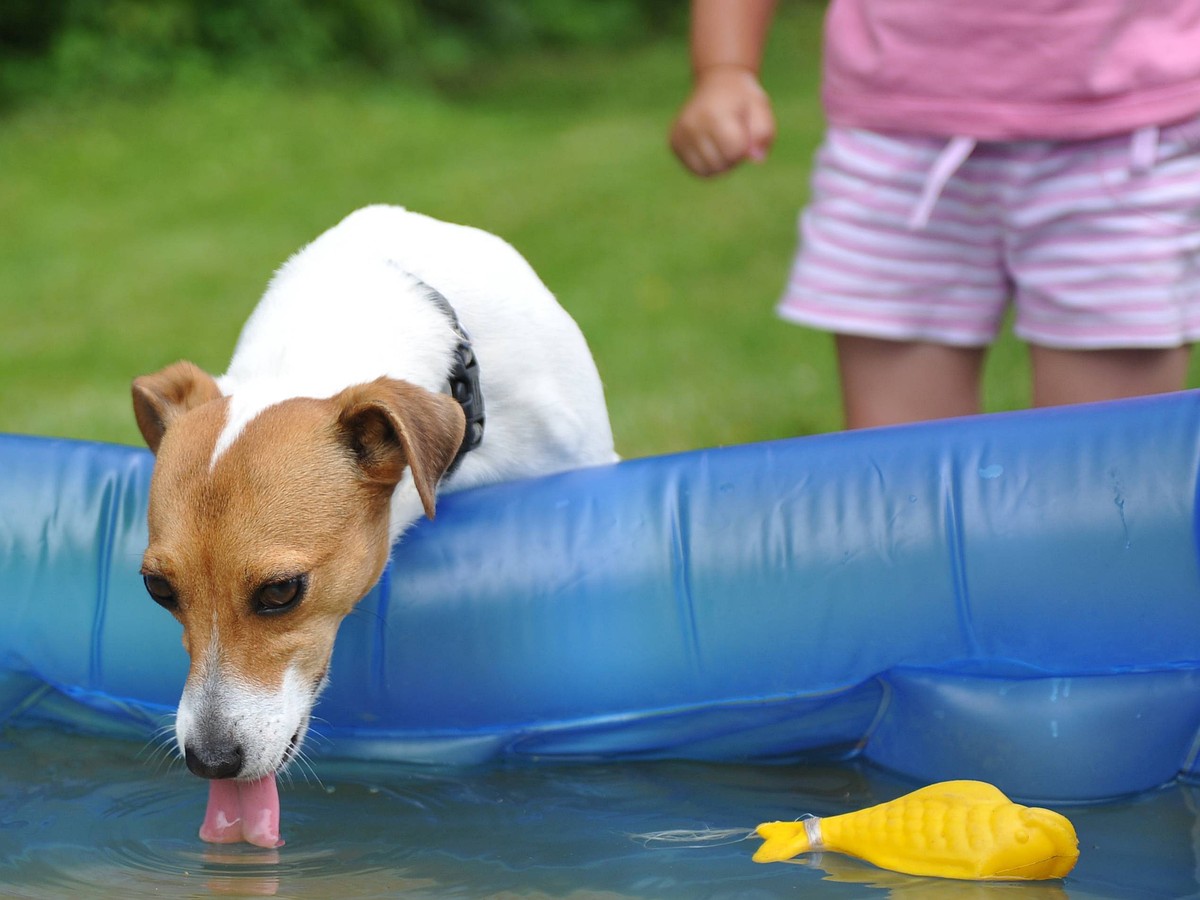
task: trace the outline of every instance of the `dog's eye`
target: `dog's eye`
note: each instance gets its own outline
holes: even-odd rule
[[[282,613],[294,608],[301,601],[307,586],[307,578],[302,575],[291,578],[266,584],[260,587],[255,594],[254,601],[255,611],[266,615]]]
[[[179,605],[175,590],[169,581],[161,576],[146,574],[143,578],[146,589],[153,600],[161,606],[170,611],[175,611]]]

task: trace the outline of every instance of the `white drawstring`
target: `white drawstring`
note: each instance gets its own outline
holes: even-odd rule
[[[950,140],[939,153],[926,176],[920,197],[909,218],[908,225],[911,230],[919,230],[925,227],[939,198],[947,183],[976,148],[977,142],[972,137],[956,136]],[[1134,174],[1145,174],[1151,171],[1156,163],[1160,136],[1158,126],[1150,125],[1138,129],[1132,133],[1130,148],[1130,171]]]
[[[1132,174],[1146,174],[1152,170],[1157,160],[1159,137],[1159,128],[1155,125],[1149,125],[1138,129],[1133,133],[1130,148],[1130,170]]]
[[[975,139],[963,136],[956,136],[950,140],[936,158],[925,179],[920,199],[910,215],[908,225],[911,230],[918,230],[924,228],[947,182],[977,147]]]

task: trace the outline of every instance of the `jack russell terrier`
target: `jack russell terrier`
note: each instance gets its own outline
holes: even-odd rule
[[[176,719],[176,743],[190,771],[212,781],[201,838],[216,842],[246,841],[268,847],[280,846],[276,773],[298,754],[325,678],[338,625],[380,578],[395,540],[423,514],[433,519],[437,492],[616,461],[600,378],[581,331],[517,251],[497,236],[393,207],[373,206],[355,212],[294,256],[278,271],[243,330],[226,374],[216,379],[186,361],[133,380],[133,407],[140,430],[156,459],[148,503],[149,542],[141,569],[149,595],[179,619],[191,665]]]

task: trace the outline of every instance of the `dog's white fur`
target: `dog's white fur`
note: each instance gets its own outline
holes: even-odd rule
[[[312,706],[323,685],[328,653],[295,650],[296,638],[272,651],[276,670],[267,676],[255,671],[256,648],[232,646],[253,641],[259,624],[247,619],[245,594],[228,599],[213,585],[240,584],[241,570],[290,572],[312,564],[301,552],[288,559],[271,545],[248,561],[206,560],[215,536],[244,527],[249,544],[263,523],[222,522],[193,526],[189,500],[220,474],[226,457],[258,459],[276,440],[255,434],[255,423],[292,398],[333,398],[346,389],[387,376],[444,395],[457,337],[445,312],[429,299],[429,287],[447,298],[468,335],[478,360],[487,420],[483,440],[441,487],[455,489],[614,461],[615,457],[601,383],[582,334],[523,258],[502,239],[477,229],[450,224],[395,207],[373,206],[354,213],[295,255],[279,270],[244,328],[227,372],[215,381],[222,397],[204,400],[209,416],[224,414],[218,431],[183,424],[191,408],[151,385],[152,375],[134,382],[135,407],[148,442],[159,455],[151,497],[151,539],[143,569],[149,576],[172,580],[181,597],[203,598],[179,604],[193,666],[177,712],[178,747],[233,745],[244,760],[235,777],[251,780],[276,770],[290,759],[308,727]],[[386,534],[394,542],[424,511],[409,465],[391,495]],[[203,439],[209,468],[166,464],[186,456]],[[329,604],[331,627],[360,597],[311,600]],[[325,625],[306,625],[313,635],[333,646]],[[269,478],[289,479],[293,473],[266,463]],[[378,573],[357,582],[356,592],[371,584]],[[253,494],[255,483],[233,486]]]
[[[231,397],[230,414],[213,459],[229,447],[248,421],[268,406],[290,397],[328,397],[351,385],[369,382],[382,375],[404,380],[433,392],[444,392],[456,340],[445,314],[426,297],[420,281],[447,297],[470,339],[480,365],[487,420],[484,441],[441,486],[443,492],[616,460],[601,383],[582,333],[525,260],[503,239],[477,228],[448,223],[396,207],[379,205],[358,210],[308,245],[281,267],[243,330],[226,374],[217,380],[223,394]],[[390,532],[393,541],[420,516],[423,508],[408,474],[393,496]]]

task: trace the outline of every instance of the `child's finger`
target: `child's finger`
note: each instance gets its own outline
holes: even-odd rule
[[[764,160],[775,138],[776,125],[769,101],[765,96],[748,105],[746,116],[746,125],[748,145],[747,157],[756,163]]]
[[[711,161],[717,171],[725,171],[745,159],[750,148],[747,133],[738,118],[731,117],[720,122],[710,131],[710,143],[712,150],[710,156]]]
[[[684,119],[680,119],[673,127],[669,137],[669,144],[675,155],[685,167],[695,174],[700,175],[708,175],[709,163],[705,160],[706,153],[701,144],[701,135]]]
[[[731,167],[737,160],[731,157],[727,147],[723,145],[724,138],[718,136],[719,128],[711,123],[697,123],[683,118],[672,131],[670,143],[673,150],[682,163],[695,174],[706,177],[721,173]]]

